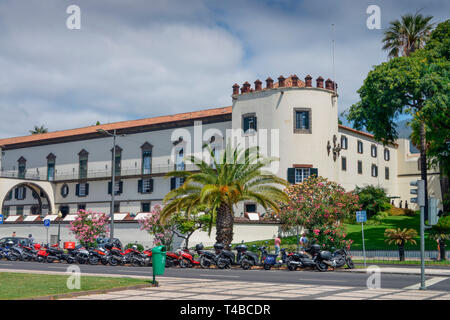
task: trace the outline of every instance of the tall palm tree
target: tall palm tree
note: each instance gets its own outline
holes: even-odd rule
[[[183,171],[171,171],[167,176],[185,178],[183,185],[167,194],[164,199],[165,206],[161,215],[162,219],[167,219],[172,214],[183,211],[187,215],[199,205],[206,205],[211,209],[216,221],[216,241],[222,243],[229,248],[233,238],[233,232],[234,214],[233,207],[238,203],[245,200],[251,200],[257,202],[266,210],[279,211],[278,201],[285,202],[289,199],[285,193],[278,186],[287,186],[288,182],[262,169],[276,159],[262,157],[257,148],[251,148],[244,150],[237,148],[233,148],[228,144],[217,163],[213,150],[208,148],[213,163],[209,164],[203,160],[192,156],[187,159],[196,165],[198,170],[193,172]],[[208,230],[211,232],[213,218]]]
[[[434,23],[431,24],[432,16],[425,17],[417,11],[414,15],[411,14],[407,14],[401,17],[401,19],[390,22],[390,26],[384,33],[383,44],[384,42],[383,50],[389,50],[388,57],[393,58],[400,56],[410,56],[415,50],[423,48],[429,37],[434,26]],[[425,181],[425,213],[428,209],[428,199],[427,164],[425,130],[426,132],[425,123],[421,121],[419,130],[420,148],[420,163],[421,179]]]
[[[49,132],[47,131],[49,130],[42,125],[40,127],[36,125],[35,125],[33,130],[29,130],[29,131],[32,135],[45,133]]]
[[[428,39],[434,25],[435,24],[430,22],[433,17],[429,16],[425,17],[417,11],[414,15],[410,14],[407,14],[401,17],[401,19],[390,22],[390,26],[384,33],[383,44],[384,42],[383,50],[389,50],[388,56],[391,58],[401,56],[408,56],[417,49],[423,48]]]

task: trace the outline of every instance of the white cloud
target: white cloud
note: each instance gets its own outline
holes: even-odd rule
[[[336,24],[336,79],[339,85],[341,112],[359,99],[356,93],[371,66],[385,60],[386,54],[381,51],[382,30],[370,31],[365,27],[366,15],[365,10],[371,1],[286,1],[278,2],[257,0],[214,2],[203,0],[180,1],[117,0],[75,1],[81,8],[81,30],[67,30],[66,25],[66,9],[73,1],[26,1],[3,0],[0,5],[0,136],[7,137],[27,134],[34,125],[43,124],[51,130],[65,129],[94,124],[98,120],[103,123],[231,105],[231,85],[240,83],[295,73],[302,79],[305,75],[332,77],[331,56],[331,22]],[[443,18],[449,3],[435,0],[427,3],[400,1],[393,2],[380,1],[383,27],[402,14],[424,7],[424,13]]]

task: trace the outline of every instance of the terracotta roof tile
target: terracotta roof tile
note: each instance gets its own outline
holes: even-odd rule
[[[42,142],[42,141],[81,135],[96,133],[98,129],[111,130],[127,129],[141,126],[162,124],[172,122],[189,119],[198,119],[215,116],[231,114],[232,110],[231,106],[227,107],[217,108],[178,114],[141,119],[118,122],[108,124],[96,125],[73,129],[45,133],[25,136],[2,139],[0,139],[0,147],[5,146],[23,143]]]

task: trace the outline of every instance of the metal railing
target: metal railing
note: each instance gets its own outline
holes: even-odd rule
[[[29,180],[52,181],[56,181],[73,180],[84,179],[107,178],[111,177],[111,170],[88,170],[86,174],[81,177],[77,169],[71,172],[60,172],[56,171],[54,178],[48,179],[47,173],[32,172],[29,170],[20,178],[17,170],[13,171],[0,171],[0,177],[7,178],[12,178]],[[131,176],[147,174],[165,174],[176,169],[174,164],[170,164],[168,165],[152,165],[150,172],[143,172],[142,167],[126,168],[121,168],[120,171],[116,173],[116,176]],[[185,164],[185,170],[190,171],[198,170],[198,167],[194,164]]]

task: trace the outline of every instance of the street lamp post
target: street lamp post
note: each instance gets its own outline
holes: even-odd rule
[[[115,155],[116,147],[116,129],[114,129],[112,134],[107,131],[103,129],[98,129],[97,131],[108,135],[113,137],[113,147],[112,151],[113,153],[112,158],[113,156],[112,165],[112,180],[111,195],[110,222],[110,239],[112,243],[114,236],[114,204],[115,200],[114,195],[115,197],[115,165],[116,159]]]
[[[59,248],[60,246],[60,227],[62,215],[61,211],[59,211],[57,217],[58,215],[59,220],[58,218],[58,238],[57,242]]]

